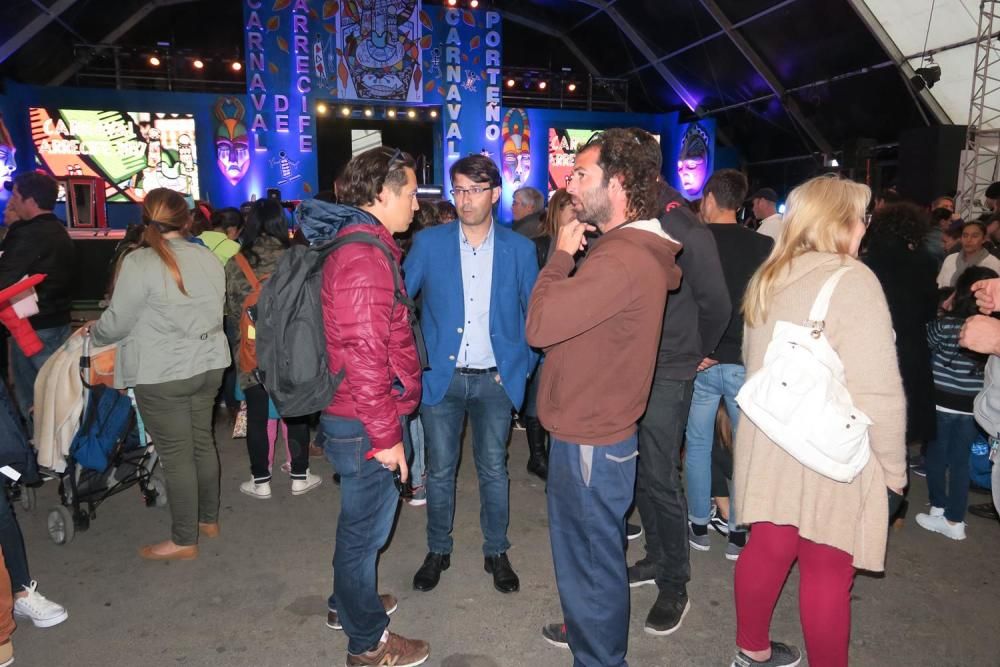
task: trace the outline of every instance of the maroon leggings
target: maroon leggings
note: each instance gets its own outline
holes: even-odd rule
[[[809,663],[813,667],[845,667],[848,663],[848,652],[850,632],[850,593],[855,572],[850,554],[830,546],[815,543],[799,536],[797,527],[761,522],[752,524],[751,536],[735,567],[735,599],[737,618],[737,647],[750,651],[761,651],[770,648],[769,629],[774,609],[791,566],[798,559],[800,573],[799,610]]]

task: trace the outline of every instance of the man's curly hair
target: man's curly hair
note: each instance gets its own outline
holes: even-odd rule
[[[595,147],[600,150],[598,164],[604,172],[604,186],[614,177],[620,177],[627,196],[627,207],[626,216],[629,221],[656,218],[658,211],[658,190],[657,181],[662,165],[662,154],[659,144],[652,134],[639,128],[612,128],[599,133],[578,150],[578,154]]]
[[[879,241],[890,243],[895,240],[900,240],[906,245],[913,247],[919,246],[930,230],[930,216],[925,210],[910,202],[900,202],[885,205],[873,213],[868,232],[869,241]]]

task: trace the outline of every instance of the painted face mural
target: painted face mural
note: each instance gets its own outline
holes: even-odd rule
[[[345,0],[337,17],[338,46],[343,55],[338,64],[338,96],[367,99],[422,101],[420,58],[421,28],[416,16],[419,8],[418,0]],[[414,80],[417,86],[411,91],[411,84]]]
[[[526,182],[530,175],[531,167],[530,144],[530,127],[526,110],[516,108],[508,110],[504,117],[501,129],[501,134],[503,143],[502,156],[502,167],[504,180],[513,185],[520,185]]]
[[[710,140],[707,132],[698,123],[692,123],[688,128],[683,137],[677,159],[677,171],[680,184],[685,194],[689,196],[697,196],[701,191],[706,181],[709,167],[709,148]]]
[[[0,115],[0,199],[5,199],[10,193],[3,187],[5,183],[11,180],[16,169],[15,153],[16,149],[5,125],[2,115]]]
[[[215,142],[218,168],[233,186],[239,183],[247,173],[250,163],[250,154],[248,132],[244,122],[245,108],[241,101],[234,97],[222,97],[217,100],[214,113],[218,122],[215,134]]]

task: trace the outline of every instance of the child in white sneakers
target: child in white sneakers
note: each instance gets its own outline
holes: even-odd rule
[[[935,440],[928,444],[926,459],[927,480],[931,507],[929,513],[917,514],[916,521],[922,527],[955,540],[964,540],[966,536],[964,517],[966,512],[969,486],[969,462],[970,448],[979,431],[973,412],[973,400],[983,387],[985,358],[960,347],[959,334],[966,319],[978,312],[971,286],[977,281],[997,277],[997,273],[988,268],[973,266],[965,270],[958,278],[950,306],[943,316],[928,325],[927,337],[932,356],[932,367],[935,389],[937,432]]]

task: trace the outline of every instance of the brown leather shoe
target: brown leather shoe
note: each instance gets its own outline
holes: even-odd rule
[[[390,615],[396,611],[398,607],[398,600],[393,594],[380,594],[379,596],[386,614]],[[339,619],[339,615],[338,610],[328,609],[328,615],[327,626],[332,629],[338,630],[342,630],[342,625]]]
[[[143,558],[149,560],[192,560],[198,557],[198,545],[184,546],[177,545],[170,540],[167,541],[142,547],[139,551],[139,555]]]
[[[219,536],[220,532],[220,528],[218,522],[214,523],[203,523],[199,522],[199,532],[202,536],[210,538],[215,538]]]
[[[348,651],[346,663],[347,667],[391,666],[396,667],[414,667],[424,663],[430,655],[430,648],[428,642],[420,640],[411,640],[388,631],[386,641],[380,643],[374,650],[356,656]]]

